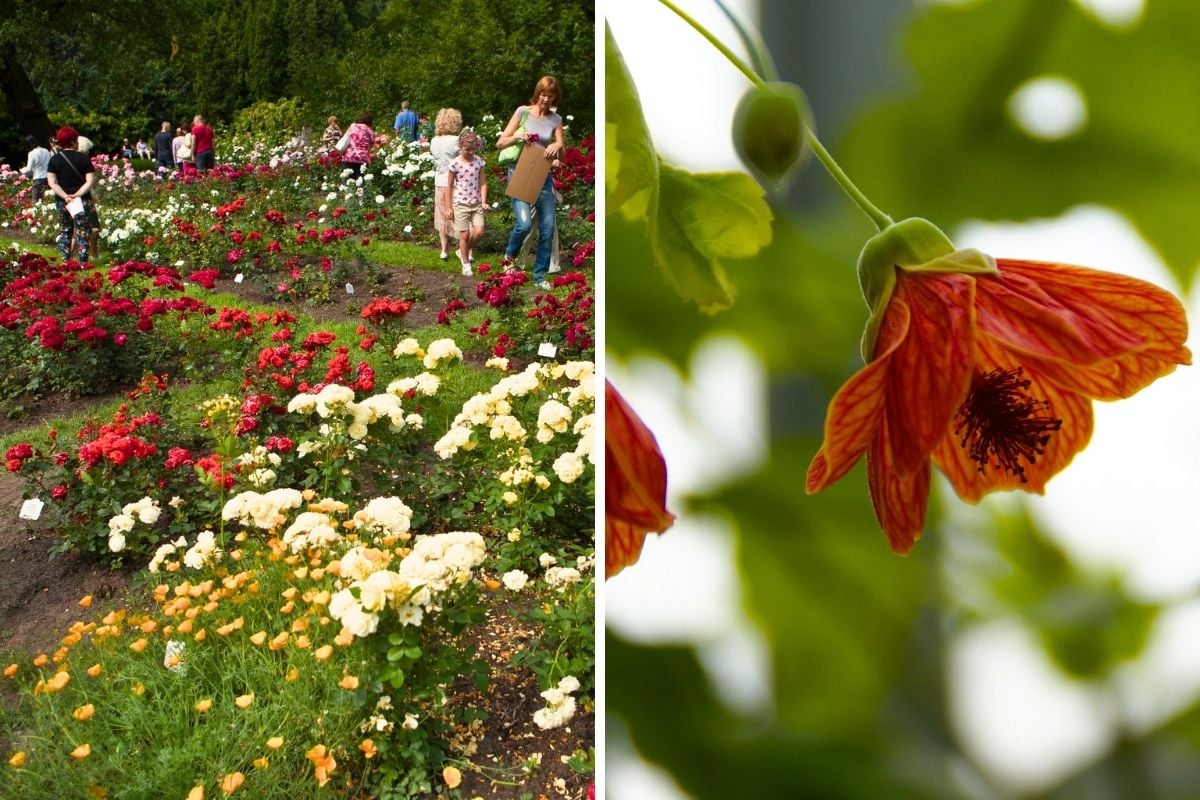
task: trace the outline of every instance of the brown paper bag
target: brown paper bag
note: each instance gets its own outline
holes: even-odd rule
[[[552,159],[545,158],[545,148],[539,144],[525,143],[506,189],[506,195],[531,204],[535,203],[551,167]]]

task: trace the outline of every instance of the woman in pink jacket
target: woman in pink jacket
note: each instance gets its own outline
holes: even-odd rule
[[[354,178],[359,178],[364,165],[371,161],[371,151],[376,139],[376,135],[372,128],[373,116],[370,112],[363,112],[347,130],[348,144],[342,159],[343,166],[350,169]]]

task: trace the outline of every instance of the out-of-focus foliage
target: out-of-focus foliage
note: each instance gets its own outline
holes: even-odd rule
[[[688,501],[687,512],[732,522],[746,610],[769,646],[771,705],[764,713],[737,712],[724,705],[697,653],[688,647],[632,644],[609,632],[606,674],[609,723],[694,797],[999,798],[1012,790],[975,762],[950,721],[948,681],[949,645],[959,634],[998,620],[1020,622],[1062,675],[1111,697],[1125,665],[1143,656],[1166,607],[1130,593],[1122,576],[1082,567],[1022,510],[944,515],[936,489],[924,538],[908,558],[893,557],[872,516],[862,464],[825,493],[804,496],[804,473],[821,440],[825,408],[836,387],[863,364],[856,348],[867,314],[853,270],[858,253],[872,229],[850,209],[803,215],[776,205],[770,242],[756,254],[722,262],[733,304],[711,316],[675,292],[656,265],[653,232],[637,196],[660,179],[637,98],[642,81],[704,81],[686,66],[652,75],[629,74],[610,41],[607,81],[606,347],[616,358],[658,357],[686,376],[696,348],[713,335],[734,335],[751,349],[767,371],[770,427],[765,461],[757,471]],[[867,196],[896,218],[920,215],[948,228],[968,218],[1021,220],[1058,213],[1080,203],[1104,204],[1127,214],[1187,286],[1200,256],[1200,229],[1191,222],[1200,156],[1198,105],[1183,98],[1200,79],[1200,54],[1187,35],[1200,29],[1200,9],[1183,0],[1150,0],[1139,25],[1112,29],[1069,0],[981,0],[964,4],[920,4],[905,35],[916,81],[905,94],[864,108],[845,143],[826,142]],[[1093,764],[1044,793],[1049,798],[1185,798],[1200,795],[1200,705],[1146,731],[1117,712],[1112,749]],[[1047,72],[1077,83],[1088,104],[1086,127],[1061,141],[1036,140],[1013,125],[1006,107],[1015,88]],[[797,179],[803,184],[827,180],[811,163]]]
[[[846,140],[842,162],[869,195],[898,217],[921,215],[947,226],[967,218],[1014,219],[1054,215],[1080,203],[1099,203],[1124,213],[1161,255],[1184,286],[1190,285],[1200,258],[1200,228],[1194,224],[1194,199],[1200,195],[1200,151],[1195,133],[1200,127],[1200,64],[1193,38],[1200,25],[1200,5],[1186,0],[1150,0],[1140,20],[1122,29],[1105,24],[1071,0],[991,0],[964,4],[935,4],[914,21],[905,38],[906,51],[918,77],[913,93],[868,111]],[[1059,140],[1036,138],[1014,123],[1008,107],[1013,94],[1029,81],[1044,77],[1061,78],[1074,85],[1085,103],[1086,119],[1078,131]]]
[[[378,130],[388,131],[403,99],[433,117],[441,106],[459,107],[467,120],[526,103],[538,78],[547,73],[556,75],[565,87],[561,113],[574,116],[578,129],[594,127],[594,1],[570,0],[550,8],[533,0],[434,2],[360,2],[356,0],[117,0],[100,4],[63,0],[49,4],[20,1],[0,24],[0,55],[12,54],[11,68],[25,71],[55,125],[74,123],[95,140],[100,151],[113,151],[124,137],[152,136],[164,118],[178,124],[201,112],[211,124],[230,125],[239,110],[259,103],[296,102],[305,110],[305,122],[320,132],[329,113],[340,115],[344,126],[365,110],[374,113]],[[24,152],[25,127],[10,98],[0,104],[0,149],[13,161]]]

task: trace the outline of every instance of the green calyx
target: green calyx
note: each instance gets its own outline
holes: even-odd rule
[[[858,259],[858,273],[861,290],[871,311],[861,343],[861,351],[865,362],[872,360],[879,329],[896,283],[898,269],[910,272],[979,274],[999,274],[994,259],[975,249],[958,250],[944,233],[929,221],[919,218],[909,218],[888,226],[867,241]]]

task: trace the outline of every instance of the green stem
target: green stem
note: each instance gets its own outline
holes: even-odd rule
[[[669,0],[658,0],[687,23],[711,44],[732,64],[740,71],[758,88],[764,88],[766,84],[762,78],[701,24]]]
[[[869,217],[878,230],[882,230],[894,223],[891,217],[874,205],[850,179],[828,151],[817,138],[811,128],[805,126],[805,136],[815,155],[836,182],[865,215]]]
[[[805,137],[816,156],[834,180],[846,193],[858,208],[881,230],[893,224],[891,217],[875,206],[853,182],[818,139],[810,127],[805,126]],[[701,24],[669,0],[658,0],[665,6],[687,23],[717,49],[726,59],[749,79],[758,89],[764,89],[768,83]],[[747,38],[743,30],[743,38]]]

